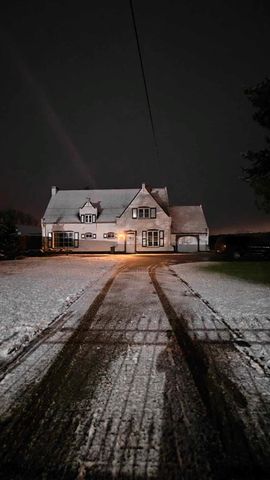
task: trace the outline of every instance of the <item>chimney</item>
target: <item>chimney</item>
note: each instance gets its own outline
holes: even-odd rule
[[[146,188],[146,187],[145,183],[142,183],[142,190],[145,190]]]
[[[58,190],[59,189],[55,186],[52,186],[51,189],[51,196],[55,196]]]

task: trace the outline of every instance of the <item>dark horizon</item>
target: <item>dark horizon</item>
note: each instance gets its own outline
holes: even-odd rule
[[[2,96],[0,121],[2,165],[0,182],[1,208],[13,207],[41,218],[49,200],[51,184],[68,189],[83,188],[88,185],[92,188],[139,188],[142,182],[155,186],[167,186],[171,204],[202,204],[211,229],[234,226],[239,229],[270,228],[270,217],[256,209],[253,191],[241,179],[244,162],[240,152],[263,149],[265,132],[252,119],[253,110],[243,92],[244,87],[255,85],[269,75],[270,7],[267,1],[226,2],[217,5],[214,1],[198,5],[194,2],[166,2],[133,0],[158,148],[158,158],[155,150],[129,5],[129,1],[120,0],[114,3],[105,1],[82,10],[52,2],[40,5],[30,1],[25,3],[14,1],[5,6],[1,21]]]

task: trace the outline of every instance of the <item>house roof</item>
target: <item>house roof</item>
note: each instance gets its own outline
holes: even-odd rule
[[[115,189],[93,190],[59,190],[51,197],[44,215],[44,219],[46,223],[74,223],[79,222],[79,210],[86,202],[90,198],[91,204],[97,208],[99,213],[97,220],[98,223],[105,222],[115,222],[117,217],[119,217],[141,189]],[[150,194],[157,196],[159,203],[168,204],[167,188],[153,188]]]
[[[203,210],[201,206],[173,206],[169,208],[169,213],[172,218],[172,233],[205,233],[207,229],[207,225]]]

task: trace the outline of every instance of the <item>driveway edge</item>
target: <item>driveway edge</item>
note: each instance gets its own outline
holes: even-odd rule
[[[213,322],[213,313],[208,310],[206,306],[198,305],[199,300],[187,293],[187,287],[176,274],[166,267],[162,269],[150,269],[149,273],[154,286],[179,343],[185,353],[188,364],[200,394],[215,427],[219,430],[225,451],[232,469],[233,478],[266,478],[270,468],[270,453],[268,433],[265,428],[266,416],[260,410],[259,405],[254,406],[254,397],[248,390],[248,378],[251,366],[247,364],[247,360],[236,348],[228,331],[228,342],[199,341],[194,328],[193,320],[199,310],[202,316]],[[238,370],[245,372],[246,376],[239,379]],[[186,296],[190,296],[188,304],[184,300]]]

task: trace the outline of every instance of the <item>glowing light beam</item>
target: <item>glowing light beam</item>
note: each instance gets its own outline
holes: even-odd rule
[[[78,150],[63,126],[62,122],[49,101],[47,96],[42,88],[35,79],[15,44],[8,33],[2,30],[1,35],[4,39],[3,44],[6,44],[9,48],[10,54],[16,65],[23,80],[34,94],[37,101],[41,108],[41,112],[46,119],[49,126],[55,135],[58,141],[64,148],[67,153],[68,157],[74,166],[80,173],[83,179],[90,184],[92,188],[95,188],[95,181],[92,174],[91,176],[88,166],[82,158],[78,151]]]

